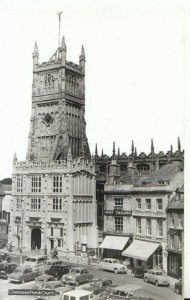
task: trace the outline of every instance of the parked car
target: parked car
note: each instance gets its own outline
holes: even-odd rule
[[[52,295],[48,296],[48,300],[62,300],[63,298],[63,296],[65,293],[74,289],[74,287],[70,286],[66,286],[68,287],[58,287],[54,289],[55,295]]]
[[[5,263],[0,263],[0,278],[4,278],[7,279],[9,274],[13,273],[16,268],[17,268],[17,264],[15,263],[9,262],[11,263],[3,262]]]
[[[63,298],[62,296],[62,300],[89,300],[94,299],[94,296],[92,292],[84,290],[80,289],[82,290],[74,290],[64,293]]]
[[[145,282],[149,282],[153,283],[157,286],[162,285],[169,286],[170,284],[170,282],[165,274],[162,270],[158,270],[152,269],[150,270],[146,273],[144,275],[144,280]]]
[[[53,276],[49,275],[41,275],[37,277],[36,276],[35,282],[33,286],[33,289],[40,289],[44,283],[46,283],[50,281],[54,281],[56,280]]]
[[[92,283],[91,281],[88,287],[84,287],[84,290],[92,291],[94,295],[99,295],[99,294],[104,292],[107,288],[107,287],[112,285],[112,280],[110,279],[104,278],[100,278],[102,279],[96,279],[92,280]]]
[[[114,288],[113,288],[109,297],[109,299],[129,299],[154,300],[153,298],[145,296],[143,296],[142,291],[142,290],[141,286],[134,284],[127,284],[125,285],[118,286]]]
[[[39,270],[40,266],[41,268],[42,266],[47,259],[47,256],[45,255],[34,255],[32,256],[27,256],[25,260],[25,263],[22,265],[26,266],[30,266],[30,267],[34,269],[32,270]]]
[[[8,280],[11,281],[23,283],[34,280],[39,274],[39,272],[37,271],[33,271],[31,267],[27,267],[23,266],[24,267],[20,267],[16,268],[12,274],[8,275]]]
[[[149,268],[148,267],[138,266],[140,267],[136,267],[133,271],[135,277],[137,277],[144,278],[144,274],[148,272]]]
[[[71,268],[70,273],[65,275],[63,275],[62,280],[65,284],[73,284],[77,286],[78,285],[82,283],[89,282],[93,279],[93,274],[88,271],[88,269],[81,267],[74,267],[76,268]]]
[[[182,295],[182,279],[179,280],[179,281],[175,283],[175,287],[174,288],[176,293]]]
[[[62,276],[69,273],[71,269],[71,267],[67,265],[55,265],[51,266],[49,270],[45,272],[46,274],[51,275],[55,277],[59,280],[63,277]]]
[[[50,290],[54,290],[59,287],[64,287],[64,283],[60,281],[54,280],[56,281],[50,281],[43,284],[41,288],[44,289]]]
[[[40,267],[40,268],[42,272],[43,273],[48,274],[45,272],[50,271],[48,270],[52,267],[50,266],[54,266],[59,265],[63,263],[61,260],[45,260],[41,266]]]
[[[126,273],[127,271],[127,267],[120,263],[121,262],[117,259],[109,258],[104,258],[98,265],[100,270],[107,270],[112,271],[117,274],[118,273]]]
[[[0,252],[0,261],[5,261],[6,259],[7,262],[11,262],[12,258],[11,257],[8,253],[4,252]]]

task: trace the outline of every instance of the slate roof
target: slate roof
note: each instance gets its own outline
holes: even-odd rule
[[[173,199],[169,202],[168,207],[168,209],[176,209],[183,210],[184,208],[184,201]]]
[[[171,181],[177,173],[182,172],[180,162],[174,161],[176,162],[172,162],[164,166],[160,169],[151,174],[148,178],[141,178],[138,183],[138,185],[143,185],[143,183],[148,183],[151,185],[159,185],[160,182],[166,183]]]

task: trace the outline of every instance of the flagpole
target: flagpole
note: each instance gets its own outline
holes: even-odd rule
[[[61,26],[61,17],[62,11],[61,11],[57,13],[59,17],[59,31],[58,42],[58,46],[60,49],[60,40]]]

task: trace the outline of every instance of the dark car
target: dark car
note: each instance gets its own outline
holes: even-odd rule
[[[9,274],[13,273],[16,268],[17,268],[17,264],[15,263],[0,263],[0,278],[4,278],[7,279]]]
[[[5,252],[0,252],[0,261],[5,261],[5,260],[9,262],[11,261],[11,258],[9,254]]]
[[[94,295],[98,295],[103,293],[106,289],[112,285],[112,280],[106,278],[102,278],[100,279],[96,279],[92,280],[92,281],[88,287],[84,287],[85,290],[92,291]]]
[[[149,268],[148,267],[144,267],[141,266],[137,267],[136,267],[133,272],[134,272],[134,276],[137,277],[144,278],[144,274],[148,272]]]
[[[179,280],[179,281],[175,283],[175,292],[178,294],[182,295],[182,279]]]
[[[48,271],[46,271],[46,274],[51,275],[55,277],[59,280],[63,277],[62,276],[69,273],[71,269],[71,267],[67,265],[54,265],[53,267],[52,265]]]

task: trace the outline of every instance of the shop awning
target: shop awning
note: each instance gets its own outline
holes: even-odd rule
[[[129,239],[129,237],[117,236],[106,236],[103,241],[101,245],[100,244],[99,248],[109,249],[118,250],[123,250],[123,249],[126,245]]]
[[[132,244],[124,251],[122,253],[123,256],[131,257],[137,259],[143,260],[146,261],[155,251],[160,245],[160,243],[148,242],[149,241],[134,240]]]

